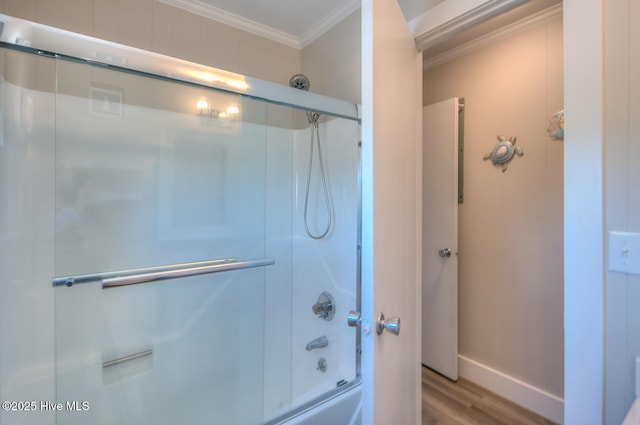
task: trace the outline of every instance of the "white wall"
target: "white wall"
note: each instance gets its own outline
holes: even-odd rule
[[[604,328],[603,247],[603,189],[603,89],[603,0],[564,0],[565,124],[565,251],[565,322],[565,423],[586,425],[603,423]]]
[[[633,232],[640,232],[640,195],[637,188],[640,177],[640,124],[637,119],[640,113],[640,33],[638,26],[640,11],[637,1],[624,0],[605,2],[605,121],[605,200],[606,230],[617,230]],[[635,396],[635,359],[640,353],[640,310],[637,305],[640,300],[640,276],[616,272],[606,272],[606,348],[605,421],[608,425],[621,423]]]
[[[563,377],[563,237],[563,142],[547,136],[548,122],[553,113],[563,109],[562,17],[555,18],[424,72],[423,96],[425,105],[456,96],[465,98],[464,169],[464,201],[459,207],[459,352],[462,357],[460,376],[477,379],[467,367],[480,365],[493,374],[500,373],[536,389],[549,401],[550,408],[539,412],[556,420],[562,417]],[[505,173],[482,158],[497,142],[496,135],[517,136],[517,143],[524,151],[524,156],[514,158]],[[523,404],[512,390],[507,396]],[[497,392],[491,382],[479,382]],[[535,411],[535,404],[526,406]]]

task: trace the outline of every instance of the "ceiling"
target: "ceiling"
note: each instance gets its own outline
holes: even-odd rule
[[[505,29],[510,25],[534,16],[543,11],[548,11],[554,6],[562,4],[562,0],[531,0],[490,19],[473,26],[465,30],[451,35],[445,40],[433,46],[423,50],[425,59],[442,54],[458,47],[467,45],[486,36],[498,31]]]
[[[221,9],[299,38],[303,37],[308,30],[317,26],[322,21],[326,20],[337,11],[344,9],[345,0],[303,0],[294,2],[290,0],[245,0],[241,1],[235,0],[200,0],[213,7]]]
[[[273,40],[294,47],[301,48],[314,40],[360,7],[361,0],[228,0],[159,0],[166,3]],[[397,0],[408,21],[416,17],[445,0]]]
[[[159,0],[164,2],[255,34],[297,48],[303,48],[360,7],[361,0],[197,0]],[[425,13],[430,9],[448,0],[397,0],[408,22]],[[532,0],[527,3],[526,13],[532,13],[562,0]],[[493,27],[488,22],[481,27],[483,31],[491,31]],[[504,25],[504,17],[493,26]],[[477,38],[479,29],[469,35]]]
[[[161,1],[220,22],[292,47],[301,48],[314,40],[360,7],[361,0],[207,0],[159,0]]]

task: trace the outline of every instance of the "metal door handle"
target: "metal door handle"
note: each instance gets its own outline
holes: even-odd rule
[[[438,253],[439,253],[439,256],[443,258],[450,257],[451,255],[451,250],[448,248],[442,248],[444,249],[440,249]]]
[[[385,328],[389,332],[395,335],[399,335],[400,331],[400,318],[396,317],[392,317],[388,319],[385,318],[383,313],[379,313],[376,320],[377,328],[377,334],[380,336]]]

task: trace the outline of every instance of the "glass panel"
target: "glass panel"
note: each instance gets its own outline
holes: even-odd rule
[[[358,122],[322,115],[314,131],[303,111],[204,88],[58,59],[55,105],[55,156],[49,158],[55,171],[55,276],[76,276],[225,258],[242,260],[272,257],[276,263],[271,266],[105,289],[100,281],[55,287],[56,401],[66,407],[56,415],[60,424],[139,424],[210,423],[255,424],[271,422],[307,406],[359,378],[356,330],[345,325],[347,312],[358,309],[359,183]],[[311,308],[326,291],[333,299],[333,320],[320,320]],[[329,224],[329,231],[321,239],[316,237]],[[328,344],[309,344],[325,337]]]
[[[62,403],[55,417],[45,409],[28,416],[33,423],[84,424],[248,424],[273,423],[358,381],[357,331],[345,325],[346,312],[358,309],[359,171],[358,122],[324,115],[319,118],[317,133],[312,130],[303,111],[250,98],[124,71],[3,49],[0,54],[0,201],[0,237],[5,241],[0,259],[0,359],[0,392],[3,400],[37,400]],[[51,287],[50,277],[93,274],[224,258],[243,260],[274,257],[270,266],[106,289],[98,281]],[[334,319],[322,320],[311,308],[324,291],[332,295]],[[0,411],[0,421],[21,421],[22,416]],[[332,222],[325,238],[314,238],[306,232],[321,234],[330,217]],[[327,344],[309,344],[325,337]]]
[[[56,224],[55,229],[56,277],[232,257],[241,260],[265,257],[265,163],[266,147],[265,104],[246,98],[61,60],[57,65],[55,186]],[[60,424],[139,424],[212,423],[256,424],[263,421],[263,380],[265,292],[265,268],[256,268],[103,290],[99,282],[56,288],[56,350],[58,403],[79,402],[58,414]]]
[[[0,401],[54,400],[54,307],[53,292],[49,282],[54,273],[53,194],[54,170],[53,164],[54,110],[54,60],[0,48],[0,313]],[[53,424],[51,413],[43,410],[29,411],[0,409],[0,424]]]

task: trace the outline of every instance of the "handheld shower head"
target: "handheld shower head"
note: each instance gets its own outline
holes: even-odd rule
[[[289,82],[289,86],[298,89],[306,91],[308,91],[310,87],[310,82],[308,78],[304,75],[302,74],[297,74],[293,76],[292,76]]]
[[[318,112],[306,111],[307,120],[311,128],[311,146],[310,151],[305,200],[303,217],[305,229],[309,237],[316,240],[324,238],[328,234],[332,227],[332,217],[333,213],[326,180],[320,142],[319,125],[319,119],[322,114]],[[327,225],[322,233],[318,234],[314,234],[309,228],[308,223],[308,208],[310,193],[310,188],[314,154],[314,145],[317,145],[318,153],[318,163],[320,170],[321,181],[327,215]],[[289,86],[301,90],[308,91],[310,87],[309,79],[304,74],[294,74],[289,81]],[[308,351],[316,347],[309,347],[318,341],[314,340],[306,346]],[[316,310],[314,305],[314,313],[321,314],[322,312]]]

